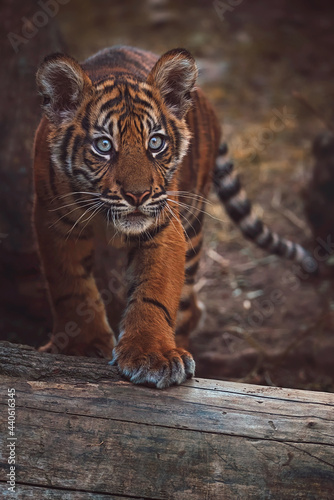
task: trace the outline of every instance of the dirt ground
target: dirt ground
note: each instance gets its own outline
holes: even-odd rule
[[[246,190],[254,203],[254,209],[272,229],[312,249],[314,245],[303,212],[302,192],[308,181],[312,167],[311,145],[315,137],[332,121],[334,28],[333,5],[327,1],[242,0],[238,3],[225,1],[231,8],[224,13],[218,8],[224,3],[199,0],[170,1],[149,0],[145,2],[115,1],[72,0],[59,12],[58,21],[68,52],[80,61],[107,45],[128,44],[161,53],[173,47],[184,46],[194,54],[200,67],[200,83],[211,100],[224,127],[224,134]],[[334,391],[333,291],[331,281],[302,275],[292,264],[266,254],[243,239],[238,230],[231,223],[213,194],[208,204],[205,228],[205,246],[197,284],[198,294],[206,309],[199,326],[191,337],[191,349],[197,363],[197,376],[316,390]]]

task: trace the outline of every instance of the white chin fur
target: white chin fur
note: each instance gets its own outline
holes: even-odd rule
[[[137,220],[131,220],[126,218],[117,220],[114,224],[116,229],[124,233],[131,235],[139,235],[147,230],[153,225],[154,221],[152,218],[144,217]]]

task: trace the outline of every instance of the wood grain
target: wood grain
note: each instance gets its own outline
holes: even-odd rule
[[[6,438],[7,387],[16,389],[17,437],[17,498],[78,499],[136,498],[157,499],[329,499],[334,497],[334,395],[322,393],[194,379],[181,386],[162,391],[133,385],[121,379],[105,361],[42,354],[0,342],[1,399],[0,404],[0,447],[4,463],[0,475],[0,491],[6,499],[6,457],[3,452]]]

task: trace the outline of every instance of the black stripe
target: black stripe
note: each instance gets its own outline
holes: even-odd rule
[[[84,162],[86,165],[87,166],[91,168],[91,170],[96,171],[90,167],[95,167],[95,163],[86,157],[86,151],[84,154]]]
[[[161,303],[158,301],[157,300],[145,297],[142,298],[143,302],[148,303],[157,307],[161,309],[164,313],[165,318],[169,326],[171,327],[173,326],[173,322],[169,312],[167,308]]]
[[[218,187],[218,193],[219,197],[223,203],[227,201],[231,198],[239,193],[241,188],[239,177],[233,177],[230,181],[225,184],[221,182]]]
[[[153,194],[151,198],[154,199],[159,198],[161,196],[166,194],[166,192],[167,191],[163,190],[158,192],[154,194]]]
[[[276,245],[272,251],[277,255],[281,256],[285,256],[287,248],[287,246],[285,242],[283,240],[279,239]]]
[[[109,171],[108,166],[100,175],[95,177],[95,178],[92,182],[93,186],[97,185],[104,177]],[[103,166],[105,167],[105,165]]]
[[[256,242],[257,246],[264,249],[269,247],[271,244],[273,240],[273,236],[271,232],[269,231],[263,239],[262,237],[260,242]]]
[[[234,222],[238,223],[243,219],[250,214],[251,210],[251,205],[249,200],[247,199],[243,199],[245,200],[230,200],[232,201],[226,203],[225,205],[225,209],[228,214],[232,219]]]
[[[122,198],[120,196],[116,195],[105,195],[102,193],[103,196],[109,200],[122,200]]]
[[[181,138],[180,133],[176,124],[174,121],[175,120],[170,120],[170,123],[173,130],[174,138],[175,142],[176,158],[178,159],[180,155],[180,143],[181,141],[180,136]],[[195,137],[199,137],[196,134],[195,132]]]
[[[147,108],[152,110],[154,109],[150,102],[140,98],[141,97],[137,96],[134,98],[129,97],[134,103],[143,105],[143,106],[146,110]]]
[[[137,302],[138,299],[137,298],[134,298],[130,299],[127,305],[127,309],[133,304]],[[127,311],[128,310],[126,310],[125,315]]]
[[[242,232],[245,236],[246,237],[253,240],[257,238],[263,231],[263,223],[259,219],[255,219],[253,223],[245,227],[241,228]]]
[[[76,135],[73,143],[72,150],[72,155],[71,159],[72,163],[72,168],[75,163],[75,162],[79,148],[81,145],[82,140],[80,136],[78,135]]]
[[[143,92],[149,99],[153,99],[153,95],[151,91],[150,90],[145,88],[141,88],[141,92]]]
[[[90,111],[92,107],[93,101],[91,101],[87,104],[84,115],[82,119],[81,124],[82,128],[88,133],[89,133],[91,124]]]
[[[139,119],[139,124],[140,122],[140,120],[138,116],[136,114],[136,118],[137,118],[136,120],[135,118],[133,122],[136,129],[139,134],[142,134],[141,127],[139,127],[138,122]]]
[[[142,90],[140,88],[139,90],[139,86],[136,82],[132,81],[128,81],[127,83],[128,87],[132,89],[134,92],[138,92]]]
[[[138,283],[136,282],[134,282],[130,287],[128,290],[127,294],[127,298],[130,299],[134,292],[137,288],[138,287]]]
[[[112,76],[108,76],[106,77],[102,77],[99,79],[94,80],[95,87],[96,86],[100,86],[100,85],[105,83],[109,81],[111,86],[114,82],[114,77]],[[82,66],[84,67],[85,66],[85,62]],[[101,91],[104,89],[100,89]]]
[[[146,118],[146,125],[149,130],[150,134],[154,126],[154,122],[151,116],[148,113],[148,116]]]
[[[109,131],[105,129],[105,128],[98,125],[98,122],[99,118],[98,117],[93,126],[93,129],[98,131],[101,132],[102,135],[106,135],[104,134],[108,133],[112,136],[113,136],[112,131],[109,130]]]
[[[178,165],[174,165],[173,167],[169,168],[166,172],[166,177],[168,180],[169,183],[170,179],[172,179],[174,173],[178,167]],[[168,161],[171,159],[169,158],[167,159],[165,160]]]
[[[200,240],[198,244],[194,247],[191,248],[187,250],[186,255],[186,261],[190,261],[192,259],[200,252],[203,242],[203,240]]]
[[[91,183],[92,181],[88,173],[83,169],[78,168],[74,168],[73,170],[73,174],[76,175],[82,175],[85,179]]]
[[[187,277],[188,278],[194,277],[198,269],[199,265],[199,261],[193,264],[193,265],[188,268],[186,268],[185,272],[186,282],[188,285],[187,281]]]
[[[169,158],[166,158],[166,163],[168,163],[170,159],[170,152],[168,148],[169,147],[165,147],[165,149],[159,153],[154,157],[155,160],[159,160],[163,159],[166,155],[169,155]]]
[[[110,99],[103,104],[100,109],[100,114],[107,110],[114,111],[116,110],[110,108],[115,108],[117,105],[121,103],[123,98],[122,94],[119,94],[119,95],[111,99]],[[108,115],[107,115],[104,120],[103,124],[105,123],[105,119],[106,121]]]
[[[189,285],[194,285],[195,283],[195,277],[186,277],[184,283],[184,284]]]
[[[124,133],[128,126],[128,124],[126,123],[124,123],[129,114],[129,111],[127,110],[118,116],[117,123],[117,128],[120,132],[121,134]]]
[[[72,137],[74,130],[74,125],[71,125],[67,130],[64,136],[61,147],[61,154],[60,158],[62,165],[66,166],[67,159],[68,155],[68,153],[67,149]]]
[[[220,156],[225,156],[228,152],[228,146],[226,142],[225,142],[221,144],[220,143],[219,150],[219,152],[218,150]]]
[[[105,127],[110,120],[110,117],[117,112],[113,109],[106,114],[106,115],[103,121],[103,127]],[[113,132],[112,127],[109,127],[109,132],[112,137],[113,137]],[[109,124],[112,125],[112,124],[113,123]]]
[[[197,235],[201,230],[203,221],[204,213],[200,212],[196,214],[195,215],[191,221],[187,224],[183,225],[186,237],[190,239],[191,239]]]
[[[221,158],[217,158],[214,173],[214,178],[215,184],[218,189],[221,184],[221,182],[224,178],[232,173],[234,166],[234,164],[232,160],[228,160],[223,162],[224,163],[219,163],[220,159]]]
[[[147,123],[150,132],[152,132],[153,131],[156,123],[156,118],[155,111],[154,109],[152,115],[149,109],[148,111],[147,107],[145,110],[146,122],[150,121],[150,123]],[[160,120],[160,123],[162,123],[162,120]],[[144,119],[144,118],[145,117],[141,118]]]
[[[127,294],[127,298],[130,299],[131,299],[131,297],[134,293],[136,289],[142,285],[144,283],[150,280],[147,279],[149,278],[145,278],[139,281],[134,281],[129,288]]]
[[[106,85],[103,89],[103,91],[101,88],[101,90],[104,94],[107,93],[112,92],[115,88],[115,83],[112,84],[108,85]],[[103,82],[98,82],[101,83]]]
[[[104,162],[101,166],[101,163],[101,162],[98,163],[100,166],[99,165],[97,169],[97,163],[95,162],[88,162],[91,164],[88,164],[86,160],[84,161],[86,168],[87,166],[87,171],[91,172],[93,175],[94,177],[97,173],[98,175],[106,166]]]

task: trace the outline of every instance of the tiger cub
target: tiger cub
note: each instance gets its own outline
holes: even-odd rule
[[[228,213],[246,235],[261,247],[300,262],[306,257],[306,252],[298,245],[279,238],[251,215],[251,207],[237,177],[232,173],[233,164],[226,160],[227,148],[219,150],[221,130],[213,109],[199,88],[195,88],[197,69],[193,56],[185,49],[173,49],[159,58],[152,53],[128,47],[116,47],[104,49],[81,64],[66,55],[56,54],[47,57],[37,71],[37,85],[43,100],[44,115],[35,136],[34,173],[35,188],[34,219],[42,264],[47,282],[54,320],[53,333],[66,331],[70,339],[65,354],[100,356],[112,359],[122,375],[135,383],[149,384],[161,388],[180,383],[194,374],[195,363],[187,348],[188,333],[196,326],[200,313],[193,287],[202,245],[203,209],[213,181]],[[109,233],[110,243],[128,252],[128,266],[126,274],[128,297],[117,343],[107,319],[105,309],[92,272],[94,233],[102,228]],[[96,304],[94,318],[87,322],[80,313],[84,303]],[[187,193],[191,206],[191,217],[181,200],[181,194]],[[52,352],[53,338],[40,351]],[[80,335],[72,335],[75,326],[80,328]]]

